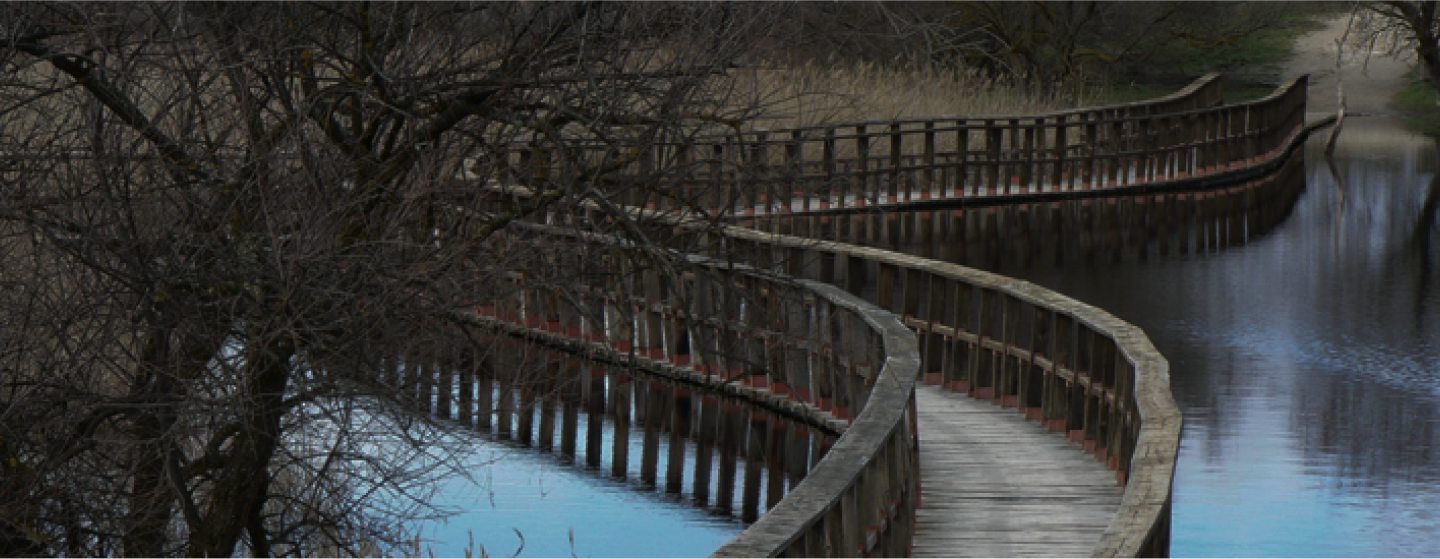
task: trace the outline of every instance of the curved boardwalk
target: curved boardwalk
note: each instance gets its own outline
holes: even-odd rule
[[[1203,191],[1206,201],[1223,191],[1247,213],[1224,219],[1226,238],[1243,238],[1257,191],[1232,185],[1267,181],[1311,128],[1304,123],[1305,77],[1298,78],[1264,99],[1237,105],[1221,105],[1214,76],[1155,102],[1037,116],[889,123],[881,131],[866,123],[811,130],[748,132],[721,142],[653,146],[636,161],[680,161],[687,175],[676,188],[616,197],[633,219],[724,238],[698,243],[767,272],[788,276],[826,299],[851,297],[848,323],[833,323],[798,298],[785,309],[763,288],[745,297],[776,320],[768,324],[723,319],[735,306],[701,303],[725,299],[708,283],[667,292],[667,281],[634,280],[646,293],[632,305],[637,314],[601,329],[618,338],[617,352],[639,345],[648,356],[791,399],[790,405],[827,412],[850,428],[789,493],[774,491],[759,521],[716,551],[715,556],[1040,556],[1162,556],[1168,554],[1172,481],[1182,419],[1170,394],[1168,364],[1138,329],[1102,311],[1031,284],[944,262],[817,238],[869,239],[893,234],[888,212],[989,207],[1076,202],[1106,223],[1080,242],[1115,241],[1135,233],[1148,246],[1150,218],[1122,229],[1114,214],[1140,211],[1113,198],[1135,196]],[[553,160],[544,150],[518,149],[519,184],[496,178],[511,195],[530,196],[532,183],[545,186]],[[691,214],[725,214],[733,207],[738,227],[691,223]],[[1196,240],[1222,237],[1221,228],[1196,229]],[[738,350],[723,342],[733,335],[755,338]],[[1000,211],[984,210],[987,231]],[[917,378],[948,388],[914,387]],[[618,284],[606,291],[635,296]],[[1045,235],[1074,234],[1045,226]],[[636,164],[643,177],[652,164]]]
[[[917,557],[1072,557],[1089,555],[1120,505],[1123,488],[1116,483],[1114,473],[1071,442],[1027,420],[1015,410],[936,387],[917,387],[922,502],[917,513],[913,555]]]

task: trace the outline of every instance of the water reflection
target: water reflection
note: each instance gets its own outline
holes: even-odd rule
[[[1219,203],[1170,206],[1170,211],[1120,211],[1112,221],[1064,221],[1048,230],[1016,222],[1008,231],[997,214],[993,248],[979,238],[930,234],[934,242],[916,243],[902,236],[872,240],[1034,281],[1110,311],[1143,328],[1171,362],[1173,389],[1187,420],[1176,483],[1173,554],[1179,556],[1440,556],[1440,449],[1440,291],[1437,146],[1386,121],[1350,119],[1336,149],[1335,179],[1323,157],[1323,134],[1312,139],[1286,179],[1258,189],[1250,209]]]
[[[836,441],[834,434],[771,411],[747,408],[743,400],[616,363],[596,361],[503,336],[486,336],[483,353],[468,354],[457,360],[412,358],[386,370],[406,401],[490,436],[480,443],[469,479],[455,479],[437,492],[435,506],[461,512],[442,523],[426,525],[421,536],[429,544],[419,551],[451,556],[490,554],[524,556],[704,556],[720,546],[795,487]]]

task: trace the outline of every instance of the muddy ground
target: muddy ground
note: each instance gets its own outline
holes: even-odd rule
[[[1344,50],[1340,73],[1346,96],[1347,118],[1363,115],[1372,116],[1394,116],[1395,112],[1387,107],[1391,98],[1409,84],[1406,74],[1415,61],[1412,53],[1398,58],[1379,52],[1368,52],[1347,43]],[[1344,35],[1349,17],[1348,13],[1329,21],[1324,28],[1303,35],[1296,40],[1294,57],[1284,66],[1284,79],[1308,73],[1310,77],[1307,112],[1314,114],[1334,114],[1338,107],[1336,61],[1336,40]]]

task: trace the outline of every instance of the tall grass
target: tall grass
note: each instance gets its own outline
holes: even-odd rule
[[[831,65],[810,63],[796,66],[742,71],[738,76],[739,86],[766,108],[753,126],[773,129],[849,122],[944,116],[1020,115],[1053,111],[1083,105],[1084,100],[1023,90],[984,77],[973,71],[891,67],[870,63]]]

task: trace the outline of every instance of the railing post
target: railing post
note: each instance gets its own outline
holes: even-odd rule
[[[937,186],[935,168],[936,145],[935,120],[930,120],[923,123],[925,128],[922,161],[924,169],[922,176],[922,183],[919,196],[922,201],[930,198],[932,190]]]
[[[890,169],[888,175],[887,198],[880,203],[887,203],[900,202],[906,200],[902,196],[906,192],[899,186],[902,180],[901,171],[903,164],[903,144],[904,136],[901,131],[901,124],[893,123],[889,126],[890,146],[889,161]]]
[[[865,206],[865,197],[871,194],[871,187],[868,174],[870,153],[869,146],[869,138],[866,125],[859,125],[855,127],[856,161],[855,177],[857,181],[855,187],[855,207]]]
[[[956,141],[956,163],[954,167],[953,196],[958,197],[964,197],[969,170],[967,166],[969,154],[969,147],[970,128],[965,126],[966,122],[962,120],[957,122]]]
[[[1053,145],[1054,161],[1051,171],[1051,191],[1057,191],[1068,190],[1067,182],[1068,174],[1066,168],[1068,164],[1067,158],[1069,147],[1067,133],[1067,114],[1060,114],[1055,117]]]
[[[994,120],[985,120],[987,171],[988,194],[994,196],[1002,193],[1001,186],[1001,166],[1003,129],[998,127]]]

